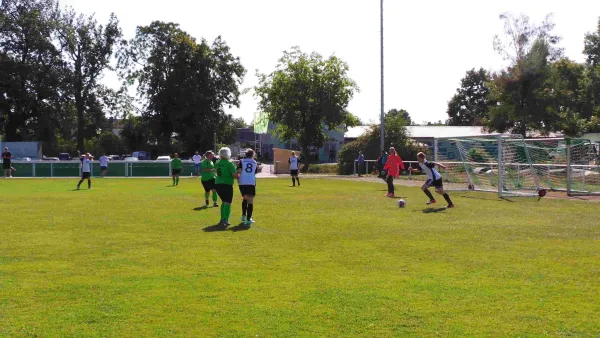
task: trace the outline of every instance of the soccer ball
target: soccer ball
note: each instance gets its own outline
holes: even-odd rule
[[[397,205],[398,203],[398,207],[403,208],[406,206],[406,201],[404,199],[400,199],[399,201],[398,199]]]

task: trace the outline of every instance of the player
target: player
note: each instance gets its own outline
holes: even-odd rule
[[[422,189],[429,199],[430,199],[427,205],[435,204],[436,200],[428,189],[429,187],[433,186],[438,194],[443,195],[448,204],[446,208],[453,208],[454,206],[448,194],[444,191],[443,186],[443,182],[441,174],[435,169],[436,164],[437,165],[442,168],[446,168],[443,164],[431,162],[427,161],[424,153],[420,152],[417,156],[418,162],[420,169],[416,169],[410,168],[411,171],[416,173],[421,172],[425,173],[428,178],[426,182],[422,187]]]
[[[179,182],[179,177],[183,170],[182,162],[179,158],[179,154],[178,153],[174,153],[174,157],[171,161],[172,176],[173,182],[173,186],[178,186]]]
[[[3,154],[2,152],[3,166],[3,177],[12,177],[12,170],[11,163],[12,155],[7,146],[6,148],[5,146]]]
[[[108,168],[108,158],[105,153],[104,155],[99,158],[101,171],[102,171],[102,176],[103,178],[106,177],[107,170]]]
[[[389,152],[384,169],[386,171],[387,175],[388,193],[385,195],[388,197],[395,197],[395,190],[393,182],[394,178],[399,177],[400,171],[405,169],[402,159],[398,156],[394,147],[390,147]]]
[[[238,165],[239,189],[243,199],[242,204],[242,221],[246,226],[250,227],[254,221],[252,218],[254,202],[254,198],[256,194],[256,178],[255,176],[257,171],[258,165],[254,158],[255,152],[251,149],[247,149],[244,159],[241,159]]]
[[[201,168],[202,172],[201,177],[201,181],[205,191],[205,201],[207,208],[209,204],[209,197],[211,190],[212,192],[213,207],[218,207],[217,198],[218,198],[216,189],[215,184],[215,165],[213,161],[214,155],[213,151],[208,151],[205,155],[205,159],[201,163]]]
[[[221,219],[218,225],[229,226],[230,224],[228,220],[231,212],[231,205],[233,197],[233,187],[234,181],[238,176],[236,166],[230,161],[231,155],[231,150],[226,147],[220,149],[219,154],[220,159],[215,166],[217,176],[216,177],[215,182],[216,190],[222,202],[221,209]]]
[[[92,185],[91,178],[91,162],[94,158],[88,153],[86,153],[83,158],[81,164],[81,179],[78,184],[77,186],[77,190],[80,190],[80,186],[85,179],[87,179],[88,183],[88,189],[92,189],[91,186]]]
[[[195,167],[195,172],[196,176],[200,176],[201,168],[201,163],[203,159],[201,155],[200,156],[198,151],[196,151],[194,157],[193,155],[193,159]]]
[[[290,174],[292,177],[292,183],[293,183],[292,187],[296,187],[296,181],[298,184],[300,187],[300,183],[298,175],[299,175],[299,165],[300,161],[298,157],[296,156],[295,152],[292,152],[291,156],[288,161],[288,162],[290,166]]]

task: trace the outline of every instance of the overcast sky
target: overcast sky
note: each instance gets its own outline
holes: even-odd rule
[[[349,64],[351,77],[356,81],[361,89],[350,103],[349,110],[364,121],[378,120],[380,105],[379,2],[375,0],[181,0],[160,1],[154,0],[63,0],[60,4],[71,6],[79,12],[87,14],[95,13],[98,20],[105,23],[112,11],[119,18],[126,39],[134,36],[136,26],[149,24],[153,20],[172,21],[180,24],[183,29],[198,39],[203,37],[211,41],[220,34],[248,71],[243,87],[252,87],[257,83],[255,71],[270,72],[275,66],[283,51],[297,44],[306,52],[315,51],[325,56],[335,54]],[[385,108],[407,109],[415,122],[445,120],[447,104],[467,69],[483,67],[492,71],[501,68],[505,62],[493,51],[492,43],[494,35],[502,32],[503,25],[498,17],[503,11],[528,14],[535,23],[541,21],[547,13],[553,13],[557,33],[563,37],[561,44],[569,58],[582,62],[583,39],[586,32],[595,31],[600,13],[600,1],[582,0],[563,1],[549,0],[496,0],[415,1],[385,0]],[[250,122],[256,109],[256,101],[251,93],[242,97],[241,107],[228,111]],[[109,74],[103,79],[106,84],[117,88],[120,82],[115,75]]]

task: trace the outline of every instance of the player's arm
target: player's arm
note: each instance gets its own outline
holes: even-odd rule
[[[238,172],[236,167],[235,164],[231,163],[232,171],[232,175],[234,179],[239,179],[240,175]],[[241,160],[240,163],[241,165]]]
[[[237,172],[236,170],[237,175],[238,180],[240,176],[241,176],[242,168],[242,163],[241,159],[238,163],[237,168]]]
[[[412,168],[412,165],[411,165],[408,170],[413,173],[419,173],[422,171],[419,169]]]
[[[440,163],[434,162],[433,164],[438,166],[443,169],[444,169],[448,168],[444,165]]]

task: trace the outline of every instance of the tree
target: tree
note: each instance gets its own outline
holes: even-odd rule
[[[99,82],[105,70],[110,68],[110,63],[115,46],[121,37],[122,33],[116,16],[112,14],[106,26],[99,25],[93,16],[87,17],[77,14],[71,9],[61,15],[61,26],[59,32],[59,41],[65,55],[65,60],[69,73],[69,85],[65,88],[74,102],[77,115],[77,146],[80,151],[84,151],[85,125],[94,108],[99,107],[97,94],[100,89]]]
[[[583,52],[586,56],[586,61],[590,66],[595,67],[600,65],[600,17],[598,20],[597,31],[593,33],[586,33],[584,40],[584,50]]]
[[[354,161],[357,157],[359,152],[363,152],[365,159],[376,160],[380,155],[380,130],[379,125],[373,125],[367,132],[356,140],[346,144],[342,147],[338,154],[338,169],[339,173],[344,175],[353,173],[354,165]],[[426,152],[425,148],[420,146],[411,139],[406,129],[407,121],[402,114],[398,114],[396,110],[392,110],[384,116],[385,134],[385,148],[394,147],[402,158],[407,159],[416,158],[416,154],[420,151]]]
[[[600,17],[598,21],[597,31],[593,33],[589,33],[585,35],[584,44],[584,55],[586,55],[586,76],[588,83],[588,98],[591,102],[593,106],[593,114],[588,121],[587,126],[587,132],[600,132]]]
[[[239,90],[245,71],[238,58],[233,56],[225,42],[219,36],[210,46],[203,38],[199,43],[176,24],[156,21],[147,26],[138,27],[136,35],[131,41],[123,43],[118,54],[118,62],[121,76],[125,78],[130,85],[137,83],[138,96],[144,100],[145,104],[142,114],[153,134],[157,138],[160,152],[171,152],[173,140],[178,141],[179,145],[191,152],[200,149],[212,148],[214,135],[228,118],[224,112],[224,106],[239,106]]]
[[[496,35],[494,46],[497,52],[505,58],[511,61],[511,66],[493,75],[490,87],[489,99],[498,103],[491,107],[485,123],[489,129],[501,132],[509,131],[525,136],[528,130],[548,131],[549,126],[543,122],[549,120],[548,106],[549,102],[540,96],[540,91],[543,87],[549,73],[549,63],[560,58],[563,50],[555,46],[560,42],[560,37],[550,34],[554,27],[549,15],[539,26],[531,24],[528,17],[523,15],[517,18],[507,14],[503,14],[499,17],[505,22],[505,32],[508,42],[505,42]]]
[[[457,126],[477,126],[482,125],[485,118],[491,106],[495,103],[489,99],[489,88],[488,83],[491,79],[490,75],[485,69],[481,68],[478,70],[472,69],[468,71],[465,76],[461,81],[461,86],[457,89],[457,93],[453,96],[448,105],[447,113],[449,117],[448,121],[448,125]]]
[[[399,109],[392,109],[387,112],[387,116],[398,116],[404,119],[406,123],[406,125],[413,125],[414,123],[411,118],[408,112],[409,111],[407,111],[403,109],[397,110]]]
[[[296,139],[302,152],[310,155],[310,149],[322,147],[327,138],[326,131],[355,125],[358,120],[346,110],[349,102],[358,88],[356,84],[348,75],[349,66],[339,58],[332,56],[326,59],[317,53],[307,54],[302,52],[299,47],[295,47],[290,51],[286,51],[271,74],[257,74],[259,81],[259,85],[255,87],[255,94],[259,99],[259,108],[268,114],[270,121],[277,125],[275,133],[279,138],[286,142]],[[308,169],[308,163],[304,164],[304,170]]]

